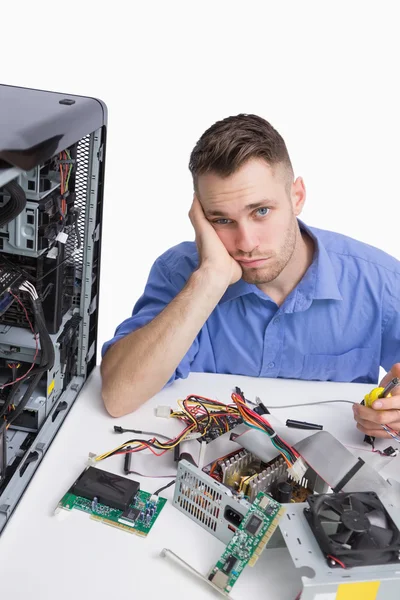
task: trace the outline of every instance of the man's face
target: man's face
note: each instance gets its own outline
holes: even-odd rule
[[[251,159],[230,177],[222,177],[213,173],[198,176],[197,193],[206,217],[212,225],[229,253],[243,267],[243,280],[255,284],[271,283],[282,272],[292,257],[296,246],[298,231],[296,216],[300,213],[305,200],[304,183],[300,177],[292,184],[285,166],[279,165],[272,168],[263,160]]]

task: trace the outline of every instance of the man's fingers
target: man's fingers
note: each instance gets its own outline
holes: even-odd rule
[[[358,429],[365,434],[371,436],[371,437],[384,438],[391,438],[391,437],[385,430],[381,428],[377,429],[372,429],[369,427],[365,427],[361,424],[357,422],[357,429]]]
[[[371,408],[360,405],[353,405],[353,410],[355,418],[358,422],[361,419],[375,423],[380,424],[390,424],[397,421],[400,421],[400,410],[394,408],[386,410],[378,410],[374,408]]]
[[[191,208],[189,212],[189,217],[191,221],[194,228],[196,229],[196,225],[197,226],[202,222],[200,221],[205,219],[204,213],[201,205],[196,195],[194,195],[194,196]]]
[[[381,428],[380,424],[376,423],[363,419],[359,418],[355,418],[356,421],[365,428],[368,429],[372,429],[376,430],[381,429]],[[400,430],[400,419],[397,420],[390,423],[390,427],[396,432]]]
[[[400,395],[397,394],[390,397],[379,399],[372,403],[372,408],[374,411],[391,410],[400,410]]]

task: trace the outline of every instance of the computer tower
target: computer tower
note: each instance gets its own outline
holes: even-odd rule
[[[102,101],[94,98],[5,85],[0,85],[0,532],[2,531],[58,430],[96,363],[103,194],[106,149],[107,109]]]

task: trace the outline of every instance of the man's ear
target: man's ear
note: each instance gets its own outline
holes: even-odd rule
[[[303,178],[299,176],[293,183],[291,187],[291,198],[293,209],[295,216],[301,215],[306,198],[306,190]]]

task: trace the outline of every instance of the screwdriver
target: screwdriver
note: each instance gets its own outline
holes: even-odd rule
[[[380,387],[374,388],[371,392],[367,394],[361,402],[361,404],[371,408],[374,401],[380,398],[391,397],[391,393],[393,389],[400,385],[400,378],[395,376],[384,388]],[[365,435],[364,442],[369,443],[373,448],[375,439],[373,436]],[[380,426],[386,431],[393,437],[394,437],[389,429],[385,424]]]

